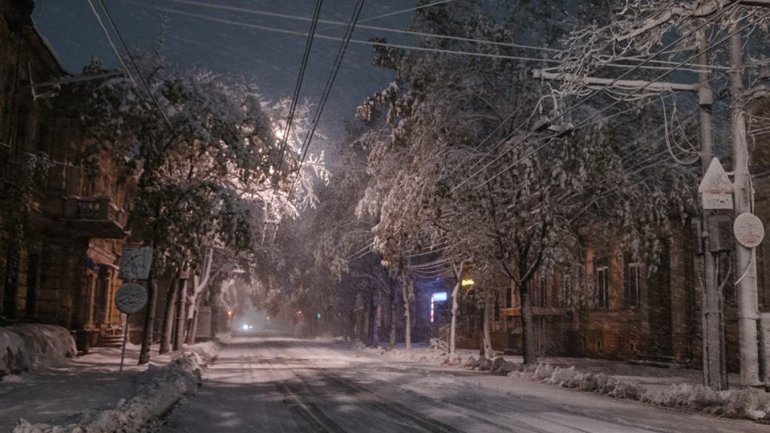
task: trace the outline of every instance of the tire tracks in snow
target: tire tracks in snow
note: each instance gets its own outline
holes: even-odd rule
[[[306,423],[312,432],[325,433],[349,433],[333,420],[313,402],[308,399],[300,390],[287,379],[279,377],[277,373],[278,369],[270,359],[263,357],[257,343],[251,348],[255,354],[255,360],[270,367],[267,371],[272,377],[275,388],[279,393],[283,395],[283,402],[287,404],[287,408],[295,415],[295,422],[299,419]],[[291,372],[297,378],[296,374],[291,368],[281,368],[282,370]],[[305,431],[298,422],[297,426],[300,431]]]
[[[519,417],[509,415],[505,413],[511,408],[497,402],[493,403],[494,410],[486,410],[482,408],[469,406],[446,400],[436,400],[411,392],[417,398],[448,409],[453,408],[456,415],[460,410],[463,416],[499,431],[507,431],[517,433],[594,433],[594,430],[584,428],[570,423],[566,420],[555,420],[533,413],[526,413]],[[379,410],[395,417],[410,421],[432,433],[458,433],[462,430],[424,415],[347,377],[339,373],[333,373],[319,368],[318,377],[335,384],[348,394],[357,394],[365,396],[364,401],[377,400],[377,405],[372,409]],[[599,418],[591,421],[600,422],[604,424],[602,431],[612,431],[616,428],[630,428],[636,433],[670,433],[660,429],[636,426],[617,420],[608,420]],[[313,358],[316,354],[307,347],[287,344],[283,352],[294,360],[303,362]],[[586,414],[570,413],[574,416],[585,418]],[[498,421],[489,418],[491,417],[505,417]],[[301,375],[295,371],[294,374],[302,379]]]

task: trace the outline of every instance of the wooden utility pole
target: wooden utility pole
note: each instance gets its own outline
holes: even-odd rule
[[[736,19],[730,27],[731,36],[728,45],[730,63],[729,68],[731,101],[730,109],[731,138],[733,163],[735,210],[736,216],[752,212],[753,192],[748,166],[749,156],[747,143],[743,86],[743,50],[741,33],[738,29],[738,23]],[[761,386],[759,376],[758,323],[759,319],[755,249],[746,247],[736,240],[735,245],[736,294],[738,307],[738,316],[741,383],[746,386]]]
[[[698,243],[702,240],[701,269],[702,311],[703,377],[704,385],[716,390],[724,390],[728,388],[725,358],[723,307],[723,297],[718,285],[713,244],[709,239],[710,225],[715,223],[712,210],[703,208],[699,226]],[[698,42],[698,53],[697,62],[702,68],[698,75],[699,112],[702,176],[705,176],[713,157],[713,143],[712,114],[713,94],[710,83],[710,72],[708,68],[708,44],[704,31],[699,31],[697,36]]]
[[[698,242],[702,242],[702,256],[700,269],[702,286],[703,380],[705,385],[717,390],[728,389],[725,356],[723,305],[723,297],[718,286],[715,253],[716,246],[709,243],[709,232],[717,232],[709,229],[710,224],[716,224],[711,210],[703,209],[698,232]],[[699,32],[698,65],[702,66],[697,83],[652,82],[641,80],[619,80],[591,77],[578,77],[584,85],[594,88],[618,86],[626,90],[679,91],[697,92],[699,97],[700,130],[702,174],[705,174],[713,158],[712,110],[713,94],[710,84],[710,74],[708,62],[708,46],[704,32]],[[558,80],[579,79],[568,75],[535,70],[533,76],[541,79]]]

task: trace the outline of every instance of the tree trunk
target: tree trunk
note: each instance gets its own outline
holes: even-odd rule
[[[397,342],[397,308],[398,306],[396,284],[391,283],[390,292],[391,296],[390,315],[390,324],[389,347],[394,348]]]
[[[181,350],[180,349],[184,340],[184,336],[186,321],[185,307],[187,295],[187,279],[181,279],[177,299],[176,313],[177,323],[173,341],[173,351]]]
[[[199,276],[196,272],[192,277],[192,292],[190,296],[186,296],[186,304],[187,308],[186,312],[187,332],[184,334],[186,343],[192,344],[194,337],[194,328],[197,324],[197,314],[201,301],[202,293],[207,287],[212,276],[211,272],[213,261],[213,255],[214,249],[209,247],[205,254],[203,265],[203,274]]]
[[[459,269],[457,267],[453,266],[455,273],[456,284],[453,289],[451,296],[452,305],[451,310],[450,334],[449,337],[449,353],[453,355],[456,351],[456,329],[458,305],[457,297],[462,283],[462,277],[464,262],[460,262]]]
[[[411,349],[411,322],[410,303],[410,299],[406,282],[401,282],[403,300],[404,310],[404,316],[405,322],[404,327],[405,349]]]
[[[374,327],[373,334],[376,342],[374,345],[379,347],[380,341],[380,331],[382,327],[382,293],[380,289],[376,289],[375,296],[374,323]]]
[[[195,306],[195,310],[189,331],[188,330],[186,342],[188,344],[194,344],[196,339],[199,314],[200,298]]]
[[[483,346],[484,358],[491,359],[493,355],[493,351],[491,339],[491,322],[492,314],[491,297],[489,292],[485,290],[484,298],[483,321]]]
[[[531,296],[529,290],[529,282],[524,282],[519,289],[521,305],[522,337],[523,355],[525,364],[533,364],[537,362],[534,332],[533,325],[533,319],[531,301]]]
[[[164,308],[163,325],[160,340],[159,354],[168,353],[171,349],[171,345],[174,321],[174,306],[176,301],[178,290],[177,286],[178,282],[178,277],[175,275],[170,284],[166,296],[166,302]]]
[[[361,329],[361,341],[365,344],[372,345],[372,331],[371,333],[372,325],[372,305],[371,292],[369,299],[365,299],[364,302],[365,307],[363,309],[363,321]]]
[[[155,283],[154,277],[151,271],[147,281],[148,300],[143,328],[142,342],[140,352],[138,364],[141,365],[148,363],[150,359],[150,350],[152,342],[155,313],[155,306],[157,298],[157,289]]]

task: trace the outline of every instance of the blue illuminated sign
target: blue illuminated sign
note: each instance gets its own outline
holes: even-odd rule
[[[435,292],[434,294],[433,292],[432,299],[434,301],[447,301],[448,298],[447,293],[448,292]]]

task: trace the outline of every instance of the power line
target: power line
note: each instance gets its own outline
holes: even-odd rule
[[[280,145],[280,157],[278,166],[278,170],[282,170],[285,152],[298,101],[300,96],[301,89],[313,41],[320,15],[320,12],[323,0],[317,0],[313,14],[313,18],[306,42],[296,83],[288,116],[285,130]]]
[[[412,51],[433,52],[454,55],[461,55],[486,58],[541,62],[556,64],[563,63],[559,60],[540,57],[521,56],[446,49],[433,48],[368,40],[352,39],[349,42],[363,45],[396,48]],[[133,3],[178,15],[190,17],[207,21],[253,29],[299,36],[308,36],[305,32],[267,26],[220,18],[159,6],[148,5],[130,0],[120,0],[126,2]],[[620,63],[606,63],[604,67],[620,68],[647,69],[658,70],[662,67],[653,66],[618,64]],[[337,41],[342,41],[341,37],[317,34],[315,39],[321,39]],[[683,67],[679,70],[695,72],[700,72],[695,64],[687,64],[688,68]],[[538,47],[515,44],[525,48],[543,50],[553,50],[545,47]],[[667,64],[665,60],[649,59],[646,63],[654,63]],[[424,36],[456,38],[451,36],[425,33]],[[484,40],[475,40],[480,43],[490,43],[507,44],[509,43]],[[638,61],[633,58],[617,58],[616,61]],[[391,31],[406,32],[406,30],[388,29]],[[709,69],[721,67],[708,66]]]
[[[359,23],[356,27],[363,29],[416,36],[437,38],[451,40],[480,43],[513,48],[532,49],[540,51],[557,52],[561,50],[551,48],[534,46],[512,43],[478,39],[456,36],[430,33],[400,29],[396,29],[378,26],[362,25]],[[296,15],[273,12],[262,10],[223,5],[219,5],[205,2],[190,0],[166,0],[167,2],[183,4],[228,11],[245,13],[253,15],[273,17],[293,20],[306,21],[310,21],[310,18]],[[321,19],[319,22],[326,24],[331,24],[335,26],[328,29],[347,24],[339,21]],[[323,28],[321,31],[328,30]]]
[[[450,50],[384,42],[355,39],[350,38],[349,42],[362,45],[397,48],[414,51],[419,51],[471,56],[485,58],[490,58],[516,60],[546,62],[556,64],[561,62],[557,60],[523,56],[516,56],[500,54],[474,52],[470,51]],[[168,8],[157,6],[149,6],[159,10],[178,15],[186,16],[203,20],[258,30],[302,36],[307,36],[304,32],[273,27],[214,17]],[[343,41],[342,37],[323,35],[318,34],[315,38],[336,41]]]
[[[725,13],[730,7],[723,9],[721,12],[711,17],[699,26],[687,33],[681,36],[676,40],[652,55],[648,56],[648,59],[652,59],[653,57],[675,45],[688,36],[717,18],[721,13]],[[601,90],[595,90],[570,107],[565,111],[560,113],[551,121],[560,119],[567,115],[592,98],[601,93]],[[504,156],[507,151],[499,155],[487,164],[459,184],[454,187],[453,191],[455,190],[474,177],[488,168],[495,162]],[[635,69],[631,69],[615,79],[610,85],[628,76]],[[617,101],[594,115],[594,117],[605,112],[622,101]],[[517,144],[527,140],[533,134],[530,130]],[[671,70],[657,77],[653,82],[667,75],[677,69],[671,69]],[[644,90],[644,86],[636,91]],[[515,131],[508,136],[514,136]],[[522,127],[516,129],[521,132]],[[690,62],[689,59],[684,63]],[[697,57],[698,56],[694,56],[690,59]],[[580,127],[588,126],[587,124]],[[736,2],[733,6],[737,6]],[[713,44],[709,49],[713,48]],[[640,65],[644,65],[643,61]],[[499,172],[495,177],[500,174]]]
[[[108,41],[108,42],[122,67],[130,79],[133,83],[135,87],[138,87],[134,78],[130,71],[126,65],[115,44],[109,32],[103,22],[101,17],[98,13],[91,0],[86,0],[104,33]]]
[[[516,48],[557,54],[565,52],[560,49],[509,42],[497,41],[442,34],[430,33],[403,29],[399,29],[377,26],[361,25],[362,19],[357,26],[358,28],[384,32],[423,37],[458,41],[512,48]],[[256,9],[214,4],[206,2],[191,0],[166,0],[167,2],[176,3],[233,12],[247,13],[252,15],[272,17],[310,22],[311,18],[295,15],[268,11]],[[323,31],[336,28],[346,23],[328,19],[318,21],[325,24],[331,24],[335,25],[318,31]],[[621,68],[628,68],[634,65],[607,63],[602,66]],[[694,69],[681,69],[699,73],[704,67],[695,64],[689,64]],[[638,62],[639,60],[632,57],[618,57],[616,61],[631,61]],[[653,60],[649,62],[665,65],[673,62],[662,60]],[[562,63],[554,59],[531,58],[535,60],[546,60],[553,63]],[[261,26],[263,30],[278,31],[282,29]],[[647,66],[646,69],[660,69],[662,66]],[[445,1],[423,6],[423,7],[432,6],[447,2]],[[181,13],[181,11],[170,9],[174,13]],[[410,11],[418,8],[411,8],[405,11]],[[296,35],[302,35],[298,31]]]
[[[359,20],[359,23],[363,22],[367,22],[383,18],[397,15],[418,10],[435,6],[456,1],[457,0],[441,0],[422,5],[392,12],[380,15]]]
[[[549,136],[545,143],[527,154],[525,157],[514,163],[505,167],[505,168],[486,180],[480,185],[477,188],[482,186],[509,170],[519,163],[552,142],[552,141],[555,136]],[[580,124],[574,127],[573,129],[579,129],[593,124],[597,122],[589,122],[591,118],[598,116],[625,100],[625,98],[618,100],[586,119]],[[736,34],[744,30],[751,24],[747,22],[747,24],[728,35],[719,41],[707,47],[705,51],[707,52],[728,39],[734,34]],[[675,71],[677,69],[675,68],[660,75],[643,87],[632,93],[632,94],[642,90],[651,84]],[[697,52],[686,61],[690,61],[698,57]],[[600,123],[606,119],[599,119]]]
[[[660,52],[666,50],[675,45],[685,38],[707,25],[732,8],[738,6],[738,3],[733,3],[732,5],[724,8],[719,12],[713,15],[696,27],[687,32],[674,41],[668,44],[657,53],[651,55],[647,58],[651,59]],[[552,121],[564,118],[568,114],[572,112],[589,100],[599,94],[602,90],[595,90],[567,109],[559,113]],[[454,191],[484,171],[509,152],[510,150],[503,152],[487,164],[451,189]],[[662,79],[676,70],[681,66],[688,63],[697,57],[697,54],[669,70],[661,74],[644,86],[631,93],[632,94],[642,91],[652,83]],[[626,99],[624,98],[616,101],[586,119],[577,126],[573,127],[573,130],[592,125],[588,121],[604,113]],[[523,159],[520,160],[504,169],[485,181],[482,186],[517,164]],[[547,142],[530,152],[525,158],[530,156],[544,147],[556,136],[545,137]],[[630,69],[613,80],[609,85],[628,76],[628,75],[636,69]],[[525,141],[533,135],[533,131],[528,131],[525,135],[517,144]],[[723,40],[709,46],[706,51],[709,51],[725,40]],[[524,128],[520,127],[516,129],[520,131]],[[646,60],[640,64],[641,65],[645,64]],[[606,119],[600,119],[601,122]]]
[[[343,40],[337,52],[333,66],[324,88],[317,108],[311,123],[311,128],[306,136],[301,149],[300,158],[295,179],[289,194],[291,196],[301,175],[301,169],[319,122],[338,72],[360,15],[365,0],[357,0]]]
[[[165,124],[170,132],[173,129],[169,120],[154,94],[147,80],[143,75],[128,47],[126,42],[111,15],[103,0],[99,0],[100,4],[106,15],[110,24],[116,33],[125,51],[129,58],[130,63],[132,64],[144,87],[156,108],[159,113],[165,122]],[[92,0],[88,0],[90,5]],[[116,54],[120,57],[120,56],[116,50]],[[134,83],[136,85],[135,80]]]

